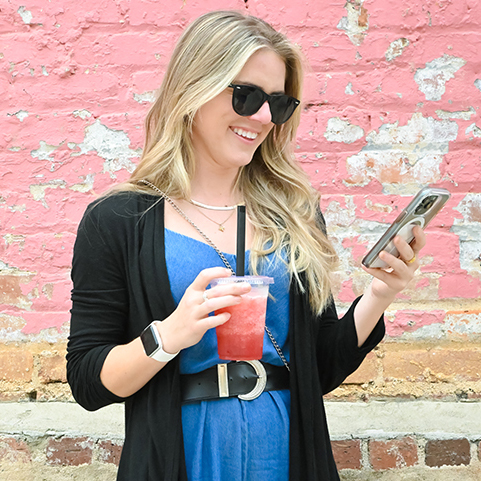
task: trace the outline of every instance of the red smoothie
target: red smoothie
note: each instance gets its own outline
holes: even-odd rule
[[[257,360],[262,358],[263,348],[263,343],[267,298],[266,296],[249,297],[249,294],[244,296],[241,304],[218,310],[216,314],[223,312],[227,312],[231,313],[231,318],[224,324],[216,328],[218,344],[218,353],[220,358],[224,360]]]

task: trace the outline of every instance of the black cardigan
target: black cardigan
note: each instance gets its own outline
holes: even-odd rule
[[[124,399],[108,391],[100,382],[100,372],[107,354],[115,345],[127,343],[138,336],[153,319],[166,319],[176,307],[170,289],[164,252],[164,203],[158,197],[136,193],[121,193],[106,198],[89,206],[80,224],[74,250],[72,277],[74,288],[72,292],[71,328],[67,350],[67,377],[75,398],[86,410],[95,410],[112,403],[125,402],[125,440],[118,472],[118,481],[187,481],[184,458],[179,381],[179,361],[176,357],[134,395]],[[375,347],[384,336],[384,323],[382,317],[363,346],[358,348],[353,316],[356,300],[345,315],[339,320],[334,304],[330,304],[320,317],[312,313],[306,295],[301,294],[293,281],[290,290],[290,319],[289,336],[291,359],[290,481],[333,481],[339,479],[331,448],[322,396],[339,386],[346,377],[358,368],[367,353]]]

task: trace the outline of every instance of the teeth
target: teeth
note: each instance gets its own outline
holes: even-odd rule
[[[258,135],[257,133],[245,131],[241,129],[237,128],[234,128],[233,131],[237,134],[241,136],[252,140],[256,138]]]

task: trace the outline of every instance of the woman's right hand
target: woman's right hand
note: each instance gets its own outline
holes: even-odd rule
[[[157,324],[164,351],[174,353],[198,343],[202,338],[206,331],[225,323],[230,317],[230,313],[224,312],[217,315],[209,316],[211,312],[241,303],[241,295],[248,293],[252,287],[247,283],[229,283],[216,286],[205,291],[213,279],[218,278],[231,277],[231,270],[219,267],[203,269],[185,292],[176,310],[162,322]],[[206,292],[208,300],[204,300],[204,292]]]

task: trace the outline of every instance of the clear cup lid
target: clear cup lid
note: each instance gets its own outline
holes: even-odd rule
[[[213,280],[210,284],[213,287],[217,285],[229,284],[233,282],[246,282],[252,285],[263,285],[270,284],[274,283],[274,278],[269,277],[265,276],[232,276],[225,278],[218,278]]]

